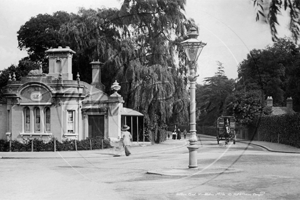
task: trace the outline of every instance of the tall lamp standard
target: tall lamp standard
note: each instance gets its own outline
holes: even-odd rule
[[[188,32],[187,34],[189,38],[181,43],[183,47],[187,57],[190,62],[189,63],[189,69],[190,73],[188,79],[189,79],[190,87],[190,130],[191,136],[189,140],[190,143],[188,147],[189,151],[189,168],[196,168],[198,167],[197,162],[197,149],[199,148],[196,144],[197,140],[196,131],[196,101],[195,97],[196,81],[198,75],[196,75],[197,60],[203,48],[203,47],[207,44],[202,42],[197,39],[198,35],[198,29],[195,27],[191,27]]]

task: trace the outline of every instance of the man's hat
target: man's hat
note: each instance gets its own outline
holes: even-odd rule
[[[129,130],[131,128],[127,125],[123,125],[122,130],[123,131]]]

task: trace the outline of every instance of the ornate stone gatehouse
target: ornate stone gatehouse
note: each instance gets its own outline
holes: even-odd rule
[[[64,48],[60,47],[55,49],[50,49],[46,51],[49,58],[49,74],[44,74],[41,69],[32,71],[26,76],[17,81],[14,74],[9,78],[9,82],[4,91],[4,96],[7,101],[0,104],[0,139],[13,139],[21,140],[27,137],[31,137],[40,138],[44,140],[54,137],[61,141],[67,139],[75,139],[80,140],[89,137],[98,138],[117,137],[121,135],[121,117],[124,110],[129,111],[123,108],[123,98],[117,93],[120,87],[116,81],[111,88],[115,92],[109,96],[104,93],[101,78],[100,62],[96,61],[92,62],[92,84],[81,81],[77,73],[77,80],[73,80],[72,67],[72,57],[75,52],[68,47]],[[142,130],[139,126],[138,130]]]

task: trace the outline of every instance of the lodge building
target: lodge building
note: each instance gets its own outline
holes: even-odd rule
[[[54,49],[50,49],[46,51],[49,58],[49,74],[44,74],[41,69],[30,71],[28,75],[20,80],[16,80],[15,74],[9,77],[8,83],[4,90],[4,102],[0,103],[0,139],[24,140],[24,138],[39,138],[43,140],[49,140],[52,136],[61,141],[68,139],[82,140],[88,137],[98,137],[102,138],[117,137],[121,135],[121,127],[125,124],[129,125],[135,141],[143,141],[143,115],[135,110],[123,107],[124,100],[118,92],[121,87],[116,80],[111,87],[113,94],[107,95],[104,91],[104,87],[101,82],[101,70],[99,61],[95,61],[91,62],[92,68],[92,84],[81,81],[78,73],[77,80],[73,80],[72,67],[72,57],[75,52],[68,47],[64,48],[60,47]]]

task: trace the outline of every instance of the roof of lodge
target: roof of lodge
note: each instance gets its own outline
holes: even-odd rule
[[[139,112],[132,109],[123,107],[122,112],[121,110],[121,115],[130,116],[143,116],[143,114]]]

